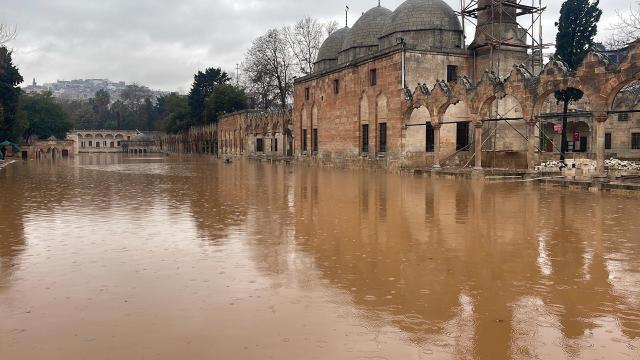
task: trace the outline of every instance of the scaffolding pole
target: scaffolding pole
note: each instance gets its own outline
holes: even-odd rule
[[[543,14],[546,8],[542,6],[542,0],[492,0],[483,4],[476,0],[460,0],[460,10],[458,14],[461,18],[464,36],[466,38],[467,23],[475,27],[473,50],[473,79],[475,84],[478,80],[476,74],[483,73],[477,70],[478,51],[485,48],[488,53],[489,70],[501,79],[502,54],[504,50],[526,49],[527,63],[533,74],[542,69],[543,63],[543,50],[547,47],[542,40],[543,25],[542,20]],[[488,142],[492,149],[491,166],[495,167],[498,134],[500,130],[498,121],[505,119],[508,114],[512,109],[503,114],[495,101],[488,110],[490,119],[485,119],[489,124],[491,138]],[[505,24],[516,24],[518,29],[512,37],[507,37],[505,30]],[[478,27],[482,12],[490,12],[490,27],[485,23]],[[527,26],[522,26],[518,19],[524,16],[530,16],[531,23]]]

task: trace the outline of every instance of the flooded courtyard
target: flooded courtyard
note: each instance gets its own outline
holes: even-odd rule
[[[239,161],[228,165],[208,157],[129,157],[121,155],[85,155],[72,160],[15,162],[0,172],[0,359],[553,359],[639,359],[640,348],[640,198],[542,187],[525,182],[489,183]]]

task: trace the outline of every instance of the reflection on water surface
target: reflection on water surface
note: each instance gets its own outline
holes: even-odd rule
[[[227,165],[209,158],[129,158],[117,155],[92,155],[61,163],[17,162],[0,173],[0,359],[136,358],[349,359],[544,358],[637,359],[640,343],[640,218],[636,212],[638,198],[541,188],[530,184],[457,181],[351,171],[282,166],[242,161]]]

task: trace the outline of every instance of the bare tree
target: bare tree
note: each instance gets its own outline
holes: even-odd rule
[[[14,25],[14,27],[8,26],[10,25],[0,23],[0,46],[4,45],[15,38],[17,34],[17,29]]]
[[[271,29],[264,35],[254,40],[246,56],[244,64],[245,71],[249,78],[259,79],[264,84],[272,84],[281,108],[286,109],[288,105],[288,101],[293,90],[294,67],[295,59],[290,48],[288,40],[284,29]]]
[[[274,80],[260,68],[251,69],[250,67],[243,63],[241,68],[243,69],[240,81],[242,86],[247,94],[248,98],[248,108],[266,110],[275,109],[279,107],[279,99],[277,86]]]
[[[635,7],[630,7],[629,11],[624,13],[618,12],[618,22],[611,26],[612,34],[606,42],[607,47],[616,49],[623,47],[640,38],[640,2],[637,2]]]
[[[306,17],[301,20],[291,27],[285,27],[285,33],[293,54],[297,60],[297,64],[301,73],[305,75],[310,74],[313,69],[313,64],[315,61],[324,37],[324,31],[323,26],[316,18]]]
[[[334,32],[338,30],[340,25],[339,24],[337,21],[333,20],[328,22],[324,25],[324,27],[325,33],[327,37],[331,35]]]
[[[336,21],[331,21],[323,24],[318,19],[306,16],[291,27],[285,27],[285,33],[293,54],[296,58],[298,67],[301,74],[306,75],[310,74],[313,70],[313,65],[316,60],[320,48],[325,39],[330,35],[337,30],[339,25]]]

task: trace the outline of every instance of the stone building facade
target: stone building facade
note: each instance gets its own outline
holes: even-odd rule
[[[271,111],[267,112],[254,110],[248,110],[225,115],[221,117],[217,123],[198,127],[193,127],[186,133],[174,135],[167,135],[160,138],[159,143],[159,149],[164,152],[211,154],[227,158],[241,156],[261,157],[273,159],[279,159],[293,156],[292,116],[290,111]]]
[[[76,154],[74,141],[70,140],[59,140],[53,137],[46,140],[38,140],[28,144],[21,145],[20,151],[20,155],[23,160],[38,160],[67,158],[72,157]]]
[[[141,134],[140,132],[135,130],[73,130],[67,135],[67,139],[75,142],[75,153],[117,153],[123,151],[122,144],[125,141],[129,140]]]
[[[371,166],[394,170],[435,168],[443,166],[533,169],[543,160],[559,158],[560,141],[556,126],[561,123],[558,106],[553,100],[555,91],[574,87],[584,93],[584,99],[573,105],[568,131],[571,145],[568,157],[594,159],[599,173],[603,173],[605,156],[640,159],[640,117],[634,112],[638,107],[636,92],[640,78],[640,41],[632,44],[612,62],[609,55],[591,51],[577,71],[570,71],[562,61],[552,59],[545,65],[527,43],[525,30],[515,21],[517,14],[529,9],[514,0],[479,0],[477,6],[478,27],[470,46],[465,45],[463,29],[456,12],[442,0],[407,0],[393,11],[377,6],[364,13],[352,28],[346,27],[331,34],[321,46],[313,71],[310,75],[294,80],[293,111],[280,113],[249,111],[226,115],[217,124],[194,128],[183,134],[164,137],[160,145],[164,152],[209,153],[228,156],[290,157],[298,161],[339,166]]]
[[[560,61],[553,60],[543,67],[528,50],[525,31],[515,21],[519,8],[514,0],[500,0],[499,14],[493,6],[494,0],[479,0],[478,5],[478,25],[473,43],[466,47],[461,24],[455,11],[442,0],[407,0],[393,11],[378,6],[364,13],[352,28],[344,28],[331,35],[321,47],[313,73],[295,81],[293,117],[294,154],[297,159],[321,163],[354,165],[371,164],[391,169],[437,167],[446,165],[532,169],[541,159],[557,157],[560,142],[544,130],[545,126],[556,123],[561,119],[545,117],[543,106],[556,90],[574,86],[583,91],[590,105],[587,122],[574,122],[575,133],[585,134],[592,145],[585,152],[572,154],[597,160],[602,169],[606,139],[633,139],[635,120],[629,122],[626,134],[612,135],[622,127],[613,125],[608,119],[619,116],[611,105],[621,88],[637,80],[637,44],[632,46],[620,65],[616,66],[596,53],[591,53],[577,72],[568,71]],[[625,156],[636,157],[631,144],[620,143],[620,147],[628,146]],[[544,141],[555,142],[550,151],[543,147]],[[610,128],[611,136],[597,127]],[[635,119],[635,113],[623,115]],[[579,146],[583,136],[573,144]],[[501,43],[496,51],[496,39]]]

